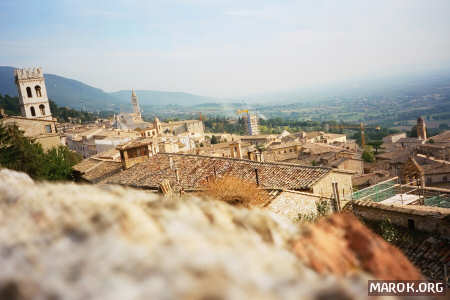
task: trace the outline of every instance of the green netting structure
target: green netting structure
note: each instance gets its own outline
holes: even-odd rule
[[[396,195],[397,193],[396,188],[397,182],[397,178],[393,178],[393,179],[379,183],[374,185],[352,193],[352,200],[370,200],[376,202],[380,202]]]
[[[424,203],[427,206],[433,206],[446,208],[450,208],[450,196],[446,195],[436,195],[436,196],[425,198]]]

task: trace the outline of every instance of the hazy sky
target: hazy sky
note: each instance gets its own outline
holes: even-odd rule
[[[422,71],[450,67],[450,1],[446,0],[385,0],[326,1],[204,0],[69,0],[41,1],[0,0],[0,64],[19,67],[42,66],[45,72],[70,77],[109,91],[132,88],[191,92],[203,95],[225,97],[292,89],[346,79]]]

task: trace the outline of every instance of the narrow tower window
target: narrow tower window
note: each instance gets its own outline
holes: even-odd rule
[[[41,115],[45,115],[45,107],[42,103],[40,106],[39,104],[39,110],[40,108]]]
[[[32,92],[30,87],[27,87],[26,89],[28,98],[32,98]]]
[[[35,88],[36,93],[37,97],[42,97],[41,91],[41,87],[38,85],[36,85]]]
[[[31,114],[32,116],[36,116],[35,109],[32,105],[30,108]]]

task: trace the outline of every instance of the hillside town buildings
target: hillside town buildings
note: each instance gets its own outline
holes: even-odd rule
[[[105,120],[84,126],[79,126],[75,128],[69,128],[65,129],[63,134],[66,145],[71,149],[81,154],[85,158],[113,149],[122,144],[130,142],[140,138],[154,138],[154,144],[157,145],[156,151],[161,150],[168,153],[186,152],[194,150],[197,146],[205,141],[203,121],[197,120],[189,120],[170,122],[161,122],[156,116],[152,122],[144,121],[142,117],[138,97],[133,89],[131,96],[132,113],[122,113],[114,116],[112,121]]]
[[[382,146],[384,152],[376,155],[377,161],[371,168],[375,170],[384,170],[389,172],[392,177],[396,176],[403,178],[403,172],[408,161],[412,159],[423,169],[426,186],[438,186],[450,188],[450,131],[448,130],[432,137],[427,137],[426,124],[423,118],[417,118],[417,137],[405,137],[401,134],[386,137]]]

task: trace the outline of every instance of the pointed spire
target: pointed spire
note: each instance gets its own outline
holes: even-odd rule
[[[134,89],[132,89],[132,97],[136,97],[136,95]]]

